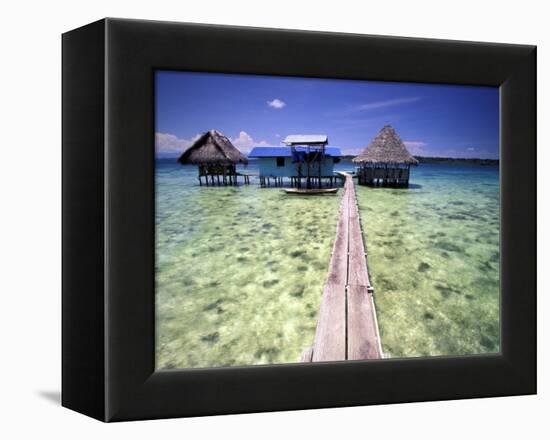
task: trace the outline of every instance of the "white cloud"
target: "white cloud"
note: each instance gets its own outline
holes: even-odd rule
[[[359,114],[373,110],[379,110],[389,108],[399,107],[399,106],[413,103],[421,100],[421,97],[405,97],[403,98],[399,98],[376,101],[369,102],[358,105],[349,105],[347,108],[334,111],[323,112],[327,116],[347,117],[347,119],[339,122],[350,123],[354,125],[364,125],[370,123],[376,123],[377,121],[381,121],[386,124],[390,121],[394,121],[400,119],[402,116],[393,111],[394,114],[371,113],[371,116],[363,117],[359,120],[349,119],[351,115]],[[394,109],[399,113],[399,109]]]
[[[399,98],[372,102],[360,105],[361,106],[356,107],[356,110],[370,110],[383,108],[396,106],[404,104],[407,104],[419,101],[422,98],[418,97],[409,97],[407,98]]]
[[[180,154],[192,145],[200,136],[200,134],[196,135],[190,139],[182,139],[173,134],[167,133],[163,133],[157,132],[155,135],[155,145],[157,153],[178,153]]]
[[[155,138],[155,143],[157,154],[181,154],[195,142],[201,135],[200,133],[189,139],[178,138],[175,134],[157,132]],[[240,131],[238,137],[229,139],[234,146],[244,153],[248,153],[254,146],[272,146],[264,140],[256,141],[246,131]]]
[[[417,141],[403,141],[403,142],[411,154],[416,155],[420,155],[426,153],[425,147],[427,146],[427,142]]]
[[[333,122],[339,125],[347,128],[364,127],[372,127],[374,131],[374,129],[380,129],[384,125],[398,121],[402,118],[399,115],[391,114],[383,116],[378,116],[362,117],[358,118],[350,117],[351,112],[348,112],[346,117],[346,114],[333,114],[334,116],[338,116],[338,118],[332,118]],[[341,118],[345,115],[345,119]]]
[[[461,158],[468,158],[491,159],[498,159],[498,155],[494,152],[477,147],[466,147],[461,146],[449,149],[444,152],[447,153],[443,156]],[[442,155],[444,154],[437,154]]]
[[[270,146],[270,144],[264,140],[258,141],[254,140],[248,133],[244,131],[240,131],[238,138],[229,138],[232,144],[242,152],[247,154],[253,147],[260,146]]]
[[[286,103],[283,101],[277,98],[276,98],[271,101],[267,101],[268,106],[269,106],[276,109],[281,109],[286,106]]]
[[[343,147],[341,150],[342,154],[345,155],[357,156],[358,155],[363,151],[365,147]]]

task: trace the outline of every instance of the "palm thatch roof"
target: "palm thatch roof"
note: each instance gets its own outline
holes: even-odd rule
[[[358,163],[383,164],[403,164],[418,165],[418,160],[411,155],[394,129],[389,125],[385,125],[371,142],[353,161]]]
[[[210,130],[201,135],[179,158],[178,162],[182,164],[225,164],[227,165],[241,163],[248,163],[247,158],[231,143],[229,139],[217,130]]]

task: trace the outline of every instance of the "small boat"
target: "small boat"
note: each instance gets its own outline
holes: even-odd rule
[[[289,194],[305,195],[328,194],[336,194],[339,188],[317,188],[307,189],[291,188],[287,188],[283,190]]]

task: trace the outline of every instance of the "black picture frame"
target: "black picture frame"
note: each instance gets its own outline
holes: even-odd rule
[[[536,393],[536,46],[434,40],[114,19],[105,19],[63,34],[63,180],[62,405],[104,421],[113,421],[421,401],[529,394]],[[421,358],[160,371],[154,371],[155,316],[154,239],[154,69],[433,83],[500,86],[501,196],[501,353],[496,355]]]

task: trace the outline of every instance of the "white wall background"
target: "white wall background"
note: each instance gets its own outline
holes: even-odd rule
[[[549,238],[547,198],[549,180],[546,171],[539,166],[539,396],[425,403],[141,422],[105,425],[60,407],[58,402],[60,386],[60,231],[61,33],[105,16],[363,33],[374,34],[535,44],[539,45],[539,164],[549,164],[547,124],[550,117],[548,108],[550,68],[546,51],[549,44],[548,15],[541,1],[488,2],[464,0],[457,2],[429,1],[323,1],[272,0],[247,2],[243,0],[205,0],[189,2],[128,0],[62,1],[5,1],[1,3],[0,76],[1,135],[0,176],[1,205],[0,226],[0,354],[0,437],[5,438],[154,438],[271,438],[275,439],[333,437],[453,439],[476,438],[541,438],[549,432],[548,411],[543,408],[549,403],[548,348],[549,325],[543,314],[550,302],[545,298],[549,285],[547,276]]]

